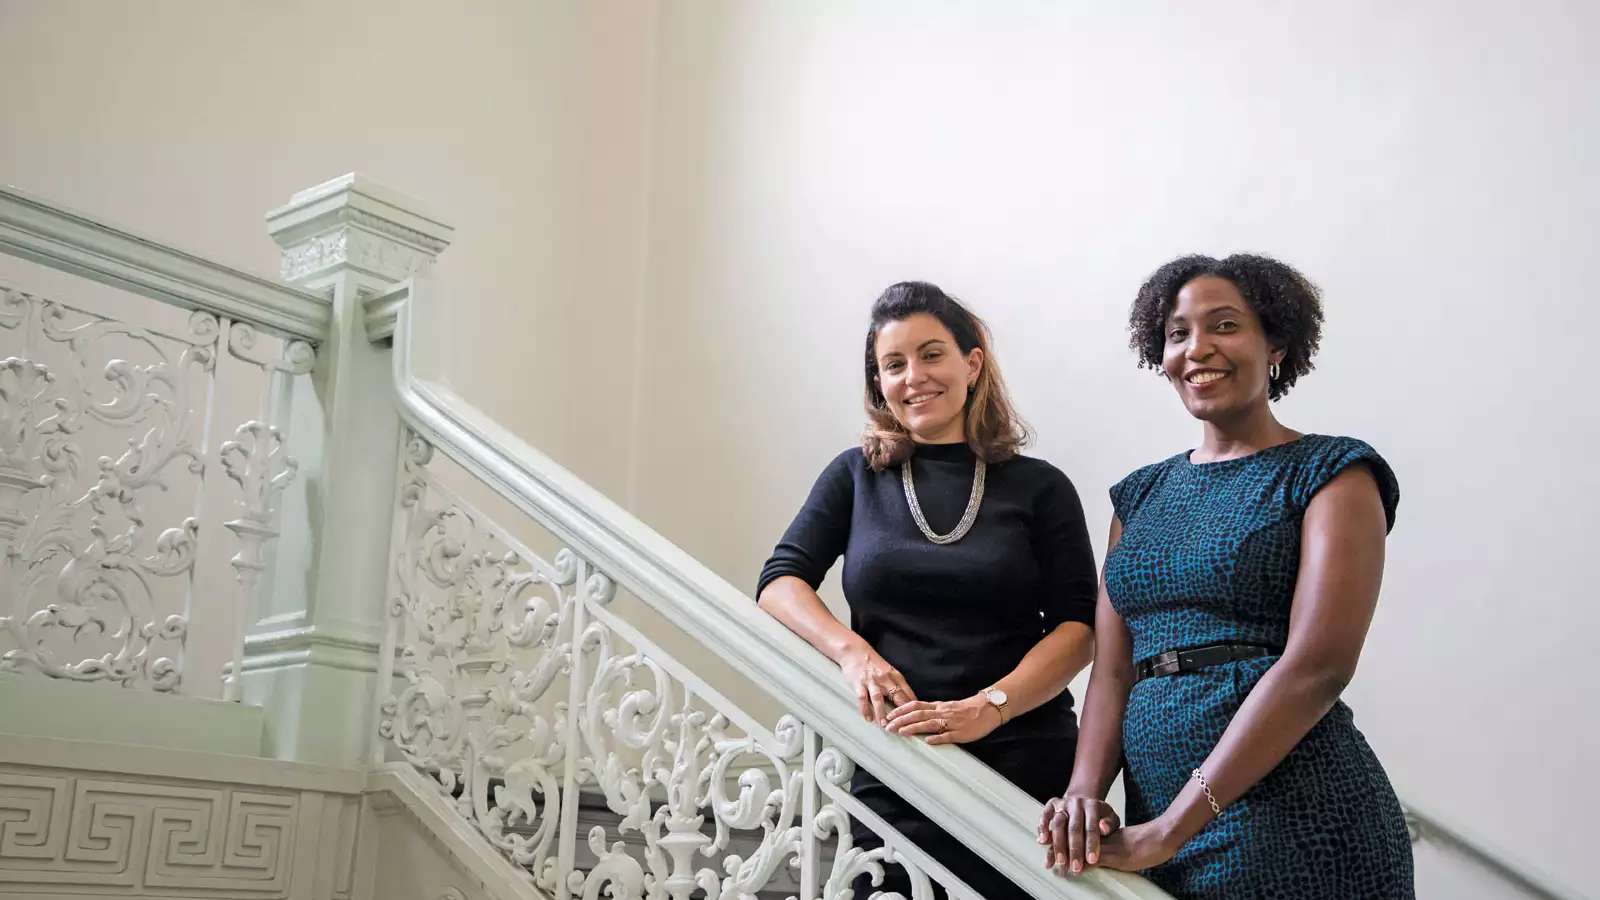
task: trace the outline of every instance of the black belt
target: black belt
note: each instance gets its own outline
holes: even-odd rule
[[[1240,660],[1252,659],[1282,653],[1278,649],[1261,645],[1245,644],[1216,644],[1189,649],[1169,651],[1149,657],[1135,664],[1136,682],[1150,677],[1171,675]]]

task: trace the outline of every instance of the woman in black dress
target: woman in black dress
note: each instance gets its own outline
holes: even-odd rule
[[[1090,661],[1097,575],[1080,501],[1068,478],[1045,461],[1018,455],[1027,433],[1012,408],[980,320],[932,284],[909,282],[890,286],[873,306],[865,353],[867,428],[861,446],[841,453],[825,469],[760,575],[759,605],[840,665],[864,717],[908,738],[960,745],[1041,801],[1065,790],[1078,729],[1067,682]],[[856,797],[989,900],[1028,896],[870,775],[858,770],[851,787]],[[828,569],[844,555],[843,588],[852,613],[848,628],[834,617],[815,593]],[[911,891],[903,872],[892,868],[880,890]],[[882,841],[858,826],[857,846],[878,847]]]

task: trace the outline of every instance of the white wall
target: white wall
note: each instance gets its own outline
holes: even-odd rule
[[[1098,535],[1111,515],[1103,489],[1133,467],[1192,445],[1199,432],[1155,376],[1133,369],[1122,320],[1135,287],[1154,266],[1180,252],[1261,249],[1297,263],[1327,288],[1330,323],[1320,366],[1280,408],[1292,426],[1367,437],[1395,463],[1404,489],[1383,604],[1350,702],[1402,791],[1481,843],[1577,883],[1595,789],[1596,708],[1584,687],[1596,614],[1581,562],[1597,476],[1585,458],[1597,434],[1583,375],[1594,243],[1597,74],[1582,42],[1600,23],[1593,5],[1416,3],[1140,5],[712,2],[626,3],[229,2],[1,0],[0,179],[260,272],[274,271],[277,254],[257,216],[300,188],[355,168],[430,202],[460,231],[438,270],[453,297],[427,367],[741,585],[748,585],[820,466],[859,429],[859,344],[868,302],[889,281],[927,277],[971,301],[994,325],[1008,375],[1041,436],[1036,449],[1077,481]]]
[[[1570,3],[1153,4],[698,3],[666,5],[662,14],[648,302],[645,314],[637,510],[736,583],[747,587],[821,466],[859,430],[860,344],[869,301],[892,280],[932,279],[973,303],[993,324],[1008,377],[1040,436],[1035,452],[1056,462],[1078,483],[1097,536],[1111,518],[1105,488],[1132,468],[1193,445],[1200,432],[1156,375],[1134,369],[1124,332],[1127,303],[1151,268],[1182,252],[1268,251],[1299,265],[1325,288],[1329,321],[1319,367],[1279,408],[1288,425],[1368,438],[1397,468],[1403,493],[1382,602],[1350,701],[1400,790],[1486,846],[1578,884],[1593,831],[1597,724],[1588,668],[1597,617],[1588,565],[1597,431],[1586,371],[1596,281],[1600,76],[1585,38],[1600,31],[1600,8]]]

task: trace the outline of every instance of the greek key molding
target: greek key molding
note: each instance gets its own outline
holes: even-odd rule
[[[222,755],[188,754],[194,767],[210,772],[262,770],[273,775],[277,784],[222,782],[10,763],[0,764],[0,896],[48,896],[61,893],[111,897],[186,897],[237,900],[348,900],[354,893],[359,834],[363,824],[363,801],[360,792],[336,793],[292,785],[294,774],[283,766],[234,766]],[[66,742],[68,758],[91,757],[116,765],[127,755],[116,745]],[[21,745],[22,758],[32,762],[39,754]],[[313,893],[308,873],[323,872]],[[133,752],[132,757],[161,757],[154,752]]]
[[[73,887],[132,895],[176,889],[217,893],[245,891],[264,897],[287,897],[301,803],[300,794],[235,788],[202,788],[60,774],[36,775],[0,769],[0,885],[6,889]]]

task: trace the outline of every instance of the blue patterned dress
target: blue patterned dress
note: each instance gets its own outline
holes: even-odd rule
[[[1285,646],[1298,570],[1303,515],[1314,494],[1351,464],[1366,464],[1377,480],[1390,528],[1398,499],[1397,481],[1387,463],[1366,443],[1347,437],[1307,435],[1242,458],[1197,465],[1184,453],[1135,471],[1110,490],[1123,529],[1120,540],[1106,560],[1105,577],[1110,600],[1130,630],[1135,661],[1166,651],[1227,642]],[[1312,729],[1283,762],[1183,847],[1171,861],[1145,874],[1178,898],[1274,898],[1278,900],[1379,900],[1414,897],[1411,847],[1397,796],[1342,700]],[[1162,813],[1215,746],[1245,698],[1278,657],[1270,656],[1139,681],[1131,689],[1123,727],[1127,823],[1149,822]]]

